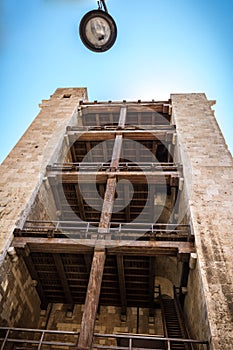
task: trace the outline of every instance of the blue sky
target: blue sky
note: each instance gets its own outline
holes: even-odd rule
[[[24,132],[39,111],[38,105],[42,99],[47,99],[57,87],[84,86],[88,88],[89,100],[155,99],[169,99],[170,93],[187,92],[205,92],[208,98],[218,100],[215,109],[217,119],[230,149],[233,153],[233,114],[232,110],[233,94],[233,0],[221,0],[106,0],[109,12],[114,18],[118,27],[118,38],[112,49],[104,53],[93,53],[84,47],[78,36],[78,26],[83,14],[98,7],[95,0],[0,0],[0,92],[1,96],[0,111],[0,126],[1,130],[0,149],[0,161],[3,160]]]

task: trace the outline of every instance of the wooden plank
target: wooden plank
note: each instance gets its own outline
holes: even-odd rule
[[[120,114],[118,126],[122,128],[126,127],[125,126],[127,111],[127,107],[122,107],[120,110]]]
[[[125,277],[124,272],[124,267],[123,256],[121,255],[117,255],[117,266],[119,285],[120,290],[121,308],[121,313],[122,315],[126,315],[127,302],[126,297]]]
[[[119,240],[110,240],[105,240],[98,242],[106,247],[108,254],[114,255],[115,254],[147,256],[151,256],[159,254],[174,256],[178,254],[187,254],[196,252],[193,242],[162,241],[135,241],[129,240],[125,241]],[[71,253],[90,254],[93,252],[93,248],[96,244],[96,240],[86,239],[88,240],[83,239],[53,238],[42,238],[20,237],[15,237],[13,241],[13,246],[18,250],[16,251],[26,249],[28,245],[31,252],[40,252],[42,251],[46,253]]]
[[[89,280],[86,297],[84,311],[81,324],[77,350],[90,349],[92,344],[95,322],[99,301],[103,272],[105,263],[106,255],[105,251],[101,251],[95,250],[93,258],[91,270]]]
[[[74,302],[71,293],[70,289],[65,272],[65,271],[62,260],[59,254],[53,254],[53,258],[56,268],[58,274],[61,282],[62,286],[67,302],[70,306],[70,309],[73,309],[74,305]]]

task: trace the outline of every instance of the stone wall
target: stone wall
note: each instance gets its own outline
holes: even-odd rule
[[[26,267],[22,258],[13,257],[13,262],[11,257],[7,256],[0,268],[0,326],[28,327],[37,327],[40,315],[40,301],[37,294],[34,283],[29,275]]]
[[[127,308],[127,316],[126,321],[121,321],[121,308],[113,306],[101,306],[96,320],[94,332],[102,334],[111,334],[128,333],[152,335],[164,336],[161,314],[161,310],[155,310],[155,317],[151,319],[149,316],[149,310],[144,308],[139,308],[139,310],[135,307]],[[75,331],[79,332],[80,328],[84,305],[75,305],[73,312],[69,312],[66,305],[62,304],[53,304],[51,310],[48,309],[47,315],[41,316],[39,328],[44,328],[63,331]],[[109,345],[116,346],[116,341],[112,338],[101,338],[95,337],[95,343],[101,345]],[[138,322],[137,319],[137,313],[138,315]]]
[[[198,323],[203,335],[210,338],[212,349],[217,350],[231,349],[233,334],[233,325],[232,321],[233,313],[233,274],[232,253],[233,209],[232,205],[233,191],[233,162],[231,154],[228,150],[211,108],[213,102],[207,100],[205,94],[172,94],[173,118],[176,125],[178,146],[183,166],[187,202],[190,207],[190,216],[196,243],[198,262],[195,273],[191,274],[189,283],[190,297],[187,296],[185,308],[190,319],[192,328],[198,337],[199,333],[196,323]],[[192,304],[197,302],[199,306],[195,309]]]
[[[34,201],[39,188],[42,182],[47,164],[56,159],[61,147],[66,127],[69,123],[72,123],[72,118],[76,117],[76,111],[79,101],[87,98],[87,93],[85,88],[70,88],[68,89],[59,89],[52,95],[50,100],[44,100],[40,106],[41,110],[28,129],[1,165],[0,168],[0,194],[1,198],[0,203],[0,263],[2,262],[11,243],[13,231],[16,225],[22,226],[30,210],[31,206]]]
[[[87,94],[85,88],[69,89],[57,89],[49,101],[43,101],[41,105],[41,110],[28,129],[8,156],[4,161],[0,167],[0,268],[1,272],[0,291],[0,308],[1,312],[0,321],[2,326],[36,327],[39,319],[40,307],[40,301],[36,292],[35,286],[22,259],[13,258],[14,262],[12,262],[7,254],[13,238],[13,232],[15,227],[22,227],[26,219],[56,219],[55,207],[45,177],[46,168],[47,164],[58,158],[66,129],[66,125],[73,122],[77,115],[76,110],[80,99],[87,99]]]

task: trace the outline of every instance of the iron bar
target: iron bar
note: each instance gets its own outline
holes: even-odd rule
[[[64,331],[54,330],[32,329],[24,328],[4,327],[0,327],[0,330],[6,331],[6,334],[4,338],[0,338],[3,342],[0,350],[4,350],[4,347],[7,342],[11,342],[26,343],[42,345],[70,346],[71,347],[76,345],[75,343],[67,342],[68,343],[63,342],[53,341],[44,340],[44,336],[47,334],[56,334],[63,335],[78,336],[80,332]],[[122,334],[106,334],[94,333],[94,338],[99,338],[129,339],[129,346],[125,347],[103,346],[95,344],[94,343],[93,348],[99,348],[106,349],[104,348],[126,350],[132,349],[132,343],[133,339],[146,340],[156,340],[166,342],[167,346],[171,342],[177,342],[191,344],[202,344],[206,346],[206,350],[208,350],[209,342],[206,340],[186,339],[180,338],[176,338],[164,337],[153,335],[154,336],[148,335],[144,335],[126,334],[128,333]],[[42,335],[40,340],[19,339],[15,338],[9,338],[10,332],[30,332],[35,334],[40,332]],[[144,348],[139,348],[142,350]]]

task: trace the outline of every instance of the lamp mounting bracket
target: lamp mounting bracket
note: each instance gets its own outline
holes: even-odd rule
[[[97,2],[98,6],[98,10],[102,10],[108,13],[107,7],[105,1],[106,0],[98,0]]]

